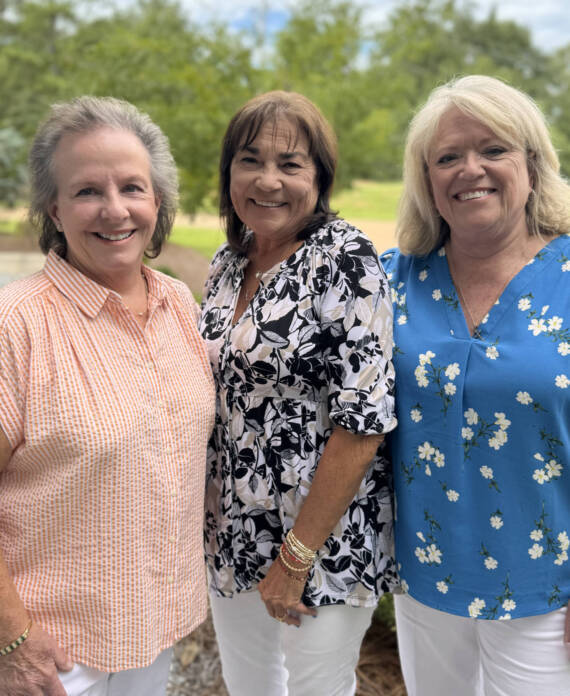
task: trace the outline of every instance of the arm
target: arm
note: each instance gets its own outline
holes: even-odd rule
[[[34,693],[43,696],[65,696],[65,692],[57,674],[57,670],[66,671],[72,670],[73,664],[54,640],[36,624],[32,623],[28,638],[11,653],[0,657],[0,682],[3,696],[29,696]],[[0,550],[0,648],[4,648],[22,634],[29,623],[30,617],[16,590],[8,568]],[[0,475],[11,457],[11,446],[5,434],[0,430]]]
[[[318,465],[307,497],[300,511],[293,529],[295,535],[311,549],[320,549],[354,497],[376,451],[383,438],[383,435],[356,435],[338,426],[333,432],[326,445]],[[300,601],[304,586],[284,574],[278,562],[274,562],[258,587],[269,614],[274,617],[280,617],[290,610],[285,619],[286,623],[300,625],[298,614],[316,616],[316,610],[308,608]]]

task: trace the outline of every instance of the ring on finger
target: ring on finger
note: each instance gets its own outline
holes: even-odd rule
[[[286,611],[285,613],[279,616],[276,615],[274,618],[278,621],[281,622],[285,622],[285,619],[287,615]]]

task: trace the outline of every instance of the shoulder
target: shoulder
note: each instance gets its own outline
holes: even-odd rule
[[[52,286],[51,282],[42,270],[32,275],[15,281],[0,288],[0,331],[4,331],[28,313],[36,314],[45,294]]]
[[[356,227],[343,219],[337,218],[325,224],[309,238],[310,242],[320,247],[325,251],[328,250],[332,253],[345,252],[355,252],[359,249],[364,252],[376,254],[373,244],[366,234]]]

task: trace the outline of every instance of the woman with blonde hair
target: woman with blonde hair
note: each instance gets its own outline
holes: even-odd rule
[[[397,233],[399,248],[382,255],[390,279],[394,307],[399,429],[390,436],[397,502],[396,551],[404,594],[396,597],[399,648],[409,696],[543,695],[569,694],[568,638],[570,492],[567,454],[570,448],[570,315],[570,188],[559,172],[559,163],[541,112],[529,96],[497,79],[472,74],[435,89],[411,122],[405,151],[404,184]]]

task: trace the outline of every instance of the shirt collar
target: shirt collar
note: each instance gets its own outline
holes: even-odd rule
[[[61,293],[68,298],[85,314],[91,318],[96,317],[109,299],[114,298],[117,302],[122,302],[120,295],[114,291],[101,285],[86,276],[51,249],[48,254],[44,268],[44,272]],[[167,299],[170,289],[158,273],[143,265],[143,272],[148,284],[149,293],[157,304],[161,304]]]

